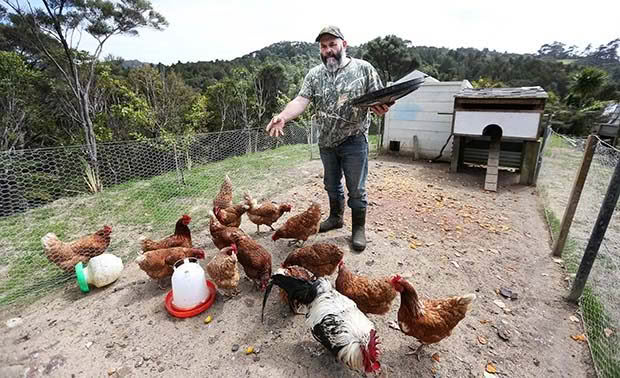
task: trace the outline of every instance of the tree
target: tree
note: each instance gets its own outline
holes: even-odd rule
[[[164,69],[160,72],[150,66],[144,66],[130,71],[128,78],[129,84],[133,89],[137,93],[144,98],[152,111],[153,115],[153,121],[152,128],[145,136],[151,138],[155,138],[160,137],[163,133],[178,134],[185,134],[189,125],[185,121],[185,115],[189,112],[197,94],[193,89],[185,84],[180,76],[174,72],[168,72]]]
[[[479,79],[471,82],[472,86],[475,88],[499,88],[506,87],[506,86],[502,81],[494,80],[493,78],[487,77],[482,77]]]
[[[584,68],[574,76],[567,101],[568,105],[574,105],[578,107],[587,106],[594,100],[596,95],[603,87],[607,79],[607,73],[600,69],[591,67]]]
[[[23,149],[26,143],[27,123],[34,122],[37,112],[35,86],[37,81],[41,80],[40,73],[27,67],[21,57],[15,53],[0,51],[0,151],[19,149]]]
[[[383,38],[379,37],[370,41],[363,46],[362,57],[372,63],[379,73],[384,82],[392,82],[404,76],[418,67],[419,63],[412,53],[410,47],[411,41],[402,39],[394,35],[389,35]]]
[[[41,0],[41,5],[35,6],[30,1],[26,1],[27,6],[23,6],[19,0],[1,0],[13,12],[9,14],[10,21],[25,33],[24,37],[43,54],[58,71],[70,90],[71,98],[68,104],[69,114],[82,128],[87,150],[89,167],[98,178],[99,172],[95,132],[91,114],[90,93],[95,77],[95,67],[106,41],[114,35],[138,35],[137,29],[141,27],[151,27],[159,30],[168,23],[163,16],[153,10],[149,0]],[[97,46],[92,54],[78,51],[81,38],[76,38],[84,31],[96,40]],[[48,38],[55,40],[57,44],[49,46]]]

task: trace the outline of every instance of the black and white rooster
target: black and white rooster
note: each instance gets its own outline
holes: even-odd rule
[[[272,277],[264,295],[261,322],[263,318],[265,303],[274,284],[285,290],[290,300],[306,305],[308,309],[306,316],[306,324],[310,329],[314,338],[324,346],[341,362],[351,369],[356,371],[370,373],[377,373],[380,369],[378,346],[379,342],[374,325],[357,307],[353,301],[336,291],[331,285],[327,278],[320,278],[312,282],[288,276],[278,270]]]

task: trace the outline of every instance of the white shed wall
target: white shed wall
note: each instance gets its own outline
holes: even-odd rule
[[[437,157],[451,134],[454,103],[454,95],[463,88],[471,88],[471,84],[467,81],[457,82],[427,82],[417,90],[397,101],[386,115],[383,142],[383,149],[388,152],[390,141],[400,141],[400,152],[407,154],[413,154],[413,140],[414,134],[418,139],[418,151],[420,158],[431,159]],[[444,150],[440,160],[450,161],[452,143],[449,143]]]

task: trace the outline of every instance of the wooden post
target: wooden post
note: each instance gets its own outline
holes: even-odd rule
[[[525,185],[529,185],[533,184],[535,175],[537,159],[537,155],[539,150],[539,141],[524,141],[520,171],[519,183]]]
[[[569,231],[580,197],[592,160],[595,151],[596,143],[596,139],[592,134],[587,139],[582,163],[579,169],[569,198],[567,207],[565,210],[562,220],[558,237],[553,247],[553,256],[560,257],[564,248]]]
[[[451,160],[450,172],[454,173],[458,172],[460,161],[461,149],[461,145],[462,137],[460,136],[454,135]]]
[[[595,224],[580,264],[571,292],[567,298],[569,301],[576,302],[582,294],[590,272],[612,216],[616,205],[620,196],[620,163],[617,163],[602,204]]]
[[[417,135],[414,135],[413,138],[413,159],[414,161],[419,159],[419,144]]]

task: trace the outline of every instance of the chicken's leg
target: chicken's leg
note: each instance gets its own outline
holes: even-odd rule
[[[271,226],[273,225],[268,225],[271,229],[273,231],[277,231]]]
[[[424,346],[424,344],[419,344],[421,345],[417,348],[415,348],[411,346],[408,347],[412,350],[414,351],[412,352],[406,353],[406,355],[415,355],[417,358],[419,362],[420,360],[420,356],[419,354],[422,349]]]
[[[256,234],[260,234],[260,225],[257,224],[257,229]]]

